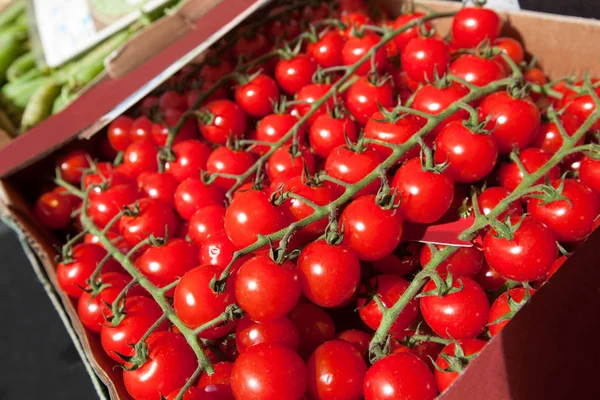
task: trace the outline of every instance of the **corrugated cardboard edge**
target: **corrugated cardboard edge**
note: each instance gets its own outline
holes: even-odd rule
[[[54,259],[58,254],[53,246],[59,244],[53,234],[38,224],[27,202],[6,182],[0,181],[0,214],[16,232],[18,236],[25,244],[24,249],[50,298],[82,358],[98,394],[102,398],[104,390],[98,382],[98,377],[107,389],[111,399],[116,400],[127,400],[131,399],[123,385],[121,368],[116,368],[116,363],[107,356],[101,346],[99,335],[85,329],[78,316],[76,301],[68,297],[63,291],[53,289],[59,287],[55,270],[56,266]],[[38,258],[32,257],[31,250]],[[44,273],[39,269],[40,263]]]

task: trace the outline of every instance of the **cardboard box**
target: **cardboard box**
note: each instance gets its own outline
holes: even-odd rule
[[[600,232],[596,232],[569,259],[548,284],[539,291],[528,306],[521,310],[502,332],[493,339],[449,390],[442,395],[442,399],[559,399],[576,397],[595,398],[600,392],[594,384],[595,370],[593,363],[599,354],[600,340],[596,332],[596,315],[600,305],[600,269],[593,255],[600,241]],[[56,253],[52,246],[59,242],[52,233],[40,226],[33,216],[31,206],[47,173],[52,170],[56,148],[66,151],[74,147],[95,148],[97,137],[87,141],[72,140],[72,134],[92,126],[98,127],[107,121],[95,122],[119,103],[109,95],[112,90],[116,98],[122,100],[123,94],[140,87],[169,66],[171,62],[192,49],[221,26],[232,21],[240,10],[257,2],[238,0],[228,0],[218,4],[196,23],[196,30],[184,36],[133,72],[127,73],[88,98],[83,98],[72,106],[82,115],[71,114],[75,121],[61,121],[69,126],[63,126],[51,119],[9,145],[0,154],[0,213],[10,221],[47,274],[51,286],[49,291],[60,298],[70,326],[92,369],[106,386],[112,399],[129,399],[121,381],[120,372],[103,352],[97,335],[87,332],[78,320],[74,302],[58,290],[53,259]],[[522,38],[530,52],[536,56],[549,74],[554,78],[572,72],[581,75],[585,68],[600,76],[600,54],[591,47],[600,40],[600,23],[596,21],[552,16],[529,12],[501,13],[507,22],[503,34]],[[421,2],[437,10],[457,9],[459,4],[436,1]],[[383,1],[396,14],[400,5],[395,0]],[[448,27],[448,20],[437,24],[442,33]]]

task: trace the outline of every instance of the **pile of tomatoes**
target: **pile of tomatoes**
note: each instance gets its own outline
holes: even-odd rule
[[[172,321],[176,319],[192,330],[204,326],[198,335],[215,373],[203,372],[185,392],[184,400],[205,399],[432,399],[448,387],[468,363],[567,259],[563,251],[573,250],[594,230],[600,209],[600,163],[592,152],[573,152],[547,171],[535,192],[519,187],[525,175],[543,168],[563,146],[563,134],[573,136],[597,111],[593,95],[577,93],[586,82],[561,82],[552,86],[554,98],[544,90],[528,93],[526,81],[538,88],[549,87],[541,69],[524,65],[524,49],[517,40],[499,36],[502,23],[496,12],[478,7],[464,8],[454,15],[450,38],[440,37],[429,20],[410,27],[373,53],[368,62],[356,64],[391,31],[426,16],[414,10],[395,19],[370,16],[362,1],[341,1],[335,8],[325,3],[285,11],[275,7],[267,23],[241,29],[232,46],[213,52],[200,67],[188,66],[169,81],[159,94],[148,96],[137,108],[110,123],[105,148],[97,160],[79,149],[58,159],[59,186],[41,195],[33,208],[39,221],[49,229],[82,234],[67,246],[56,271],[60,288],[76,301],[81,324],[99,335],[105,353],[123,367],[124,385],[133,399],[174,399],[199,366],[198,356]],[[479,232],[472,247],[460,247],[433,271],[420,272],[443,246],[403,241],[403,231],[414,225],[435,225],[449,217],[487,215],[516,189],[524,194]],[[512,76],[514,80],[462,106],[437,124],[423,140],[392,163],[393,150],[430,125],[431,119],[473,92]],[[388,321],[382,308],[391,309],[418,281],[424,284],[416,298],[408,298],[396,321]],[[577,144],[593,149],[600,123],[596,120]],[[135,268],[135,280],[113,256],[124,253]],[[304,20],[316,27],[290,46],[280,46],[301,34]],[[237,61],[258,60],[252,68],[233,75]],[[103,234],[94,236],[79,217],[84,213]],[[355,68],[341,90],[331,91],[348,68]],[[388,326],[379,342],[372,337],[384,319]],[[118,163],[103,161],[119,152]],[[267,58],[277,42],[281,51]]]

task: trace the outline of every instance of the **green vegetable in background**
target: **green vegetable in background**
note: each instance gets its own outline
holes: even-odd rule
[[[34,54],[30,51],[15,59],[9,67],[6,72],[6,76],[8,81],[12,82],[16,80],[31,70],[35,68],[36,62]]]
[[[25,9],[25,2],[21,0],[17,0],[7,7],[0,15],[0,29],[11,24],[18,18],[24,15]]]
[[[42,121],[51,114],[53,105],[55,100],[59,95],[62,87],[53,80],[49,80],[41,85],[32,96],[27,104],[21,120],[21,130],[25,131],[29,129]]]

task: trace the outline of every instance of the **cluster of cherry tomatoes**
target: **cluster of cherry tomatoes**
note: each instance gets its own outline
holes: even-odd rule
[[[368,62],[356,64],[391,31],[426,16],[414,11],[393,19],[372,20],[361,1],[341,1],[335,10],[325,3],[291,11],[259,28],[242,29],[235,44],[200,66],[185,68],[162,94],[146,98],[132,114],[118,117],[108,128],[109,152],[121,152],[122,163],[93,161],[85,151],[73,151],[58,161],[61,182],[69,182],[41,195],[34,208],[40,222],[52,230],[83,229],[75,215],[85,213],[113,244],[109,248],[128,255],[136,270],[166,297],[169,313],[193,330],[223,316],[222,322],[198,332],[215,373],[203,373],[184,394],[183,399],[432,399],[449,386],[466,365],[567,258],[558,249],[573,249],[593,231],[600,208],[600,162],[591,154],[573,153],[547,172],[544,188],[516,200],[481,234],[473,247],[460,247],[430,275],[417,298],[410,299],[388,329],[389,341],[382,354],[374,357],[368,346],[385,316],[382,307],[392,308],[409,288],[413,279],[443,247],[402,241],[404,224],[436,224],[447,215],[489,213],[519,186],[525,175],[543,168],[561,148],[564,134],[573,136],[597,108],[593,96],[577,93],[584,82],[554,84],[560,99],[524,90],[525,81],[542,87],[548,82],[539,67],[524,67],[524,49],[518,41],[500,36],[501,20],[494,11],[477,7],[464,8],[455,15],[449,40],[436,35],[431,20],[409,28],[373,53]],[[98,333],[107,355],[124,366],[123,380],[133,399],[173,399],[198,367],[198,359],[184,337],[164,316],[166,310],[108,254],[99,236],[86,232],[81,243],[69,246],[56,270],[61,288],[76,301],[81,322],[89,330]],[[521,86],[507,84],[462,106],[438,124],[421,143],[388,166],[394,145],[401,145],[430,124],[431,119],[479,88],[487,86],[522,73]],[[265,236],[284,231],[292,224],[301,224],[280,250],[277,242],[243,251]],[[281,49],[275,57],[266,57],[276,43],[302,35],[301,21],[312,21],[315,27],[298,45]],[[351,189],[346,205],[335,203],[336,218],[323,214],[304,225],[302,221],[329,207]],[[261,57],[265,60],[242,74],[232,74],[237,59],[248,61]],[[330,93],[348,67],[355,71],[342,90]],[[594,143],[597,120],[578,144]],[[239,321],[229,314],[235,304],[245,313]],[[139,355],[139,340],[145,339],[147,354]],[[469,202],[470,192],[478,193],[476,205]],[[224,275],[229,277],[224,285],[216,285]],[[367,185],[363,178],[378,173]]]

